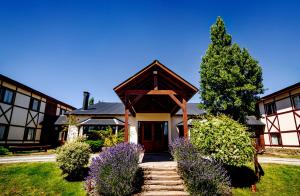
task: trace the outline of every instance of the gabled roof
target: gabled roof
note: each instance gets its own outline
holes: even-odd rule
[[[258,102],[272,98],[275,96],[277,96],[284,93],[291,91],[295,89],[300,88],[300,82],[297,83],[292,85],[277,91],[272,93],[260,98],[260,100]]]
[[[0,75],[0,80],[3,81],[7,82],[16,86],[27,91],[33,92],[35,94],[47,99],[49,101],[53,101],[51,102],[57,103],[64,106],[70,108],[70,109],[74,109],[76,108],[68,104],[58,100],[43,93],[30,87],[23,84],[8,77],[1,74]]]
[[[115,118],[103,119],[94,118],[91,118],[79,124],[84,125],[124,125],[124,122],[120,120]]]
[[[180,101],[184,99],[186,101],[190,100],[195,94],[198,90],[197,88],[172,71],[164,65],[157,60],[155,60],[149,65],[144,68],[143,69],[114,88],[114,90],[119,97],[121,101],[129,106],[129,110],[131,114],[135,115],[135,113],[143,112],[160,113],[171,113],[173,116],[180,108],[178,102],[172,101],[175,99],[174,96]]]
[[[154,60],[153,62],[135,74],[117,86],[112,90],[117,91],[125,85],[128,84],[128,83],[141,75],[152,68],[152,67],[157,66],[161,68],[167,72],[175,77],[183,83],[188,86],[196,92],[199,90],[194,86],[188,82],[180,76],[168,68],[157,60]]]

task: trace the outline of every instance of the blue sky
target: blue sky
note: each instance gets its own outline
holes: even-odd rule
[[[267,94],[298,82],[300,73],[300,21],[300,4],[296,1],[254,1],[218,1],[160,0],[117,1],[111,0],[104,1],[51,0],[1,1],[0,0],[0,73],[76,107],[82,107],[82,91],[89,91],[96,101],[120,101],[112,89],[117,85],[156,59],[161,62],[193,84],[199,87],[199,65],[210,41],[209,34],[209,29],[219,15],[224,19],[228,32],[232,35],[233,41],[248,49],[251,55],[258,60],[263,69],[264,84]],[[199,103],[199,94],[190,101]]]

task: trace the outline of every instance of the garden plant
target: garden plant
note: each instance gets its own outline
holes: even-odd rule
[[[106,195],[119,196],[130,195],[139,189],[139,183],[140,181],[138,161],[139,161],[139,155],[143,150],[141,146],[139,145],[128,143],[120,143],[103,152],[97,157],[93,159],[90,168],[89,175],[86,180],[86,189],[90,195]]]

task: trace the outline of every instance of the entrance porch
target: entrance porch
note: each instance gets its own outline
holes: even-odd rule
[[[187,102],[198,90],[198,89],[156,60],[155,61],[116,87],[115,86],[114,90],[125,106],[124,125],[124,138],[126,142],[131,141],[129,132],[130,132],[129,118],[134,118],[135,124],[137,125],[136,129],[138,142],[144,146],[146,152],[162,152],[168,150],[168,145],[171,141],[171,117],[175,115],[177,111],[181,109],[182,111],[183,137],[188,137],[188,129]],[[157,117],[165,114],[164,118],[159,118]],[[156,118],[146,118],[147,115]]]

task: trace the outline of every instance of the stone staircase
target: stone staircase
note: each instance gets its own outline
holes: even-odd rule
[[[189,195],[185,190],[184,186],[183,181],[180,177],[177,172],[177,167],[174,162],[165,162],[165,164],[159,163],[147,164],[141,164],[141,166],[144,172],[144,186],[143,184],[142,189],[141,193],[137,194],[139,196],[185,196]]]

